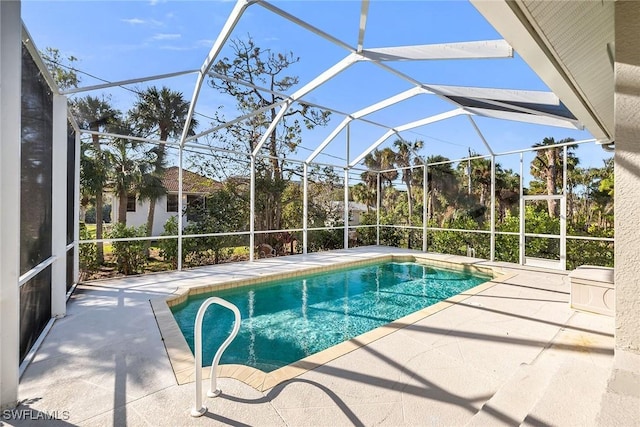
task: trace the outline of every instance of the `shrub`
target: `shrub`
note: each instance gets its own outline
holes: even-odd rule
[[[314,252],[327,250],[342,249],[344,246],[344,228],[336,228],[329,230],[317,230],[309,231],[309,251]]]
[[[79,267],[81,272],[88,273],[95,271],[98,267],[97,252],[97,245],[94,243],[79,244]],[[79,236],[81,240],[90,240],[95,238],[87,228],[85,223],[80,223]]]
[[[380,230],[380,244],[383,245],[398,247],[401,247],[401,243],[403,239],[404,230],[392,227],[386,227],[382,226]]]
[[[177,238],[165,239],[159,239],[158,246],[160,250],[160,254],[165,261],[171,262],[174,268],[177,268],[178,254],[178,239]],[[178,226],[177,217],[171,216],[164,225],[162,236],[177,236],[178,232]]]
[[[127,275],[141,273],[147,261],[147,250],[145,241],[140,240],[138,241],[117,241],[112,243],[113,253],[116,260],[118,271]],[[142,237],[146,236],[146,226],[137,227],[128,227],[121,223],[116,223],[109,234],[109,238],[127,238]]]

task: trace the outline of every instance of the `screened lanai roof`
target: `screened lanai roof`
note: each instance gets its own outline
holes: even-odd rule
[[[23,17],[39,49],[48,46],[59,49],[63,56],[73,55],[80,60],[72,66],[79,70],[80,88],[62,92],[71,96],[108,96],[123,112],[132,107],[137,92],[151,85],[166,85],[192,100],[191,115],[199,121],[195,138],[184,133],[175,143],[218,145],[217,133],[227,125],[247,116],[237,110],[234,100],[211,87],[210,79],[222,77],[210,68],[220,59],[233,56],[233,43],[253,39],[258,47],[276,52],[291,52],[301,60],[290,67],[288,73],[299,77],[298,82],[282,93],[265,82],[236,82],[277,97],[279,116],[300,105],[312,105],[332,112],[328,126],[303,129],[302,142],[291,158],[356,167],[370,150],[392,144],[395,139],[425,141],[421,155],[443,154],[451,158],[462,158],[470,150],[484,154],[527,148],[547,136],[582,140],[592,138],[582,123],[540,79],[470,2],[363,1],[359,2],[293,2],[240,1],[234,2],[143,2],[119,3],[119,8],[109,8],[108,3],[83,2],[25,3]],[[56,31],[48,33],[45,21],[57,16]],[[263,135],[254,153],[258,155],[273,126]],[[101,16],[101,20],[77,20],[78,15]],[[350,148],[344,150],[348,133]],[[213,119],[218,114],[223,123]]]

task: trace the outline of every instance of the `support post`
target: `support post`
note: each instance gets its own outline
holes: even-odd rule
[[[207,57],[199,70],[191,100],[189,104],[189,108],[180,140],[181,147],[183,146],[188,136],[190,124],[195,113],[195,109],[202,86],[205,80],[206,74],[210,69],[227,40],[245,11],[255,1],[245,0],[237,0],[235,5],[217,38],[214,43]]]
[[[183,190],[183,148],[182,144],[179,148],[179,158],[178,181],[178,238],[177,245],[178,249],[177,258],[177,270],[181,272],[182,268],[183,237],[183,221],[184,213]]]
[[[66,314],[66,276],[67,261],[66,257],[67,199],[67,101],[66,96],[54,94],[53,99],[52,140],[52,231],[52,254],[54,261],[52,265],[51,290],[51,315],[55,318],[63,318]]]
[[[495,261],[495,246],[496,228],[495,207],[496,185],[496,177],[495,168],[496,164],[495,159],[495,155],[491,155],[491,201],[490,224],[490,229],[491,233],[490,238],[490,261]]]
[[[427,195],[427,233],[428,231],[428,222],[430,219],[432,215],[431,208],[431,200],[429,197],[428,167],[428,166],[425,160],[425,164],[427,179],[427,183],[426,187]],[[427,248],[428,250],[428,246],[427,244]]]
[[[377,195],[376,216],[376,245],[380,245],[380,217],[381,201],[380,174],[378,171],[377,176],[377,180],[376,191]]]
[[[562,193],[560,208],[560,266],[562,270],[566,270],[567,259],[566,255],[567,231],[567,179],[567,146],[563,146],[563,158]]]
[[[13,408],[17,405],[19,369],[19,266],[20,241],[19,236],[20,225],[21,129],[21,7],[20,1],[0,1],[0,196],[2,200],[11,202],[0,204],[0,240],[2,244],[0,260],[0,342],[2,346],[0,353],[0,410]]]
[[[349,249],[349,168],[350,146],[350,124],[347,124],[346,133],[346,165],[344,171],[344,209],[343,213],[344,223],[344,249]]]
[[[303,254],[307,255],[308,251],[308,163],[305,162],[303,165]]]
[[[426,162],[423,162],[423,252],[427,253],[428,246],[427,242],[428,220],[428,209],[427,211],[428,195],[427,193],[428,189],[428,182],[427,184],[428,176],[428,171],[427,167]]]
[[[349,168],[345,166],[344,173],[344,210],[343,214],[344,222],[344,249],[349,249]]]
[[[519,264],[524,266],[525,260],[525,205],[523,195],[524,166],[524,162],[523,153],[520,153],[520,158],[519,171],[520,175],[519,186],[519,241]]]
[[[256,179],[255,170],[255,155],[251,154],[250,157],[250,219],[250,231],[249,254],[249,261],[252,262],[254,261],[255,244],[255,183]]]
[[[79,261],[80,219],[80,208],[79,204],[80,198],[80,179],[81,157],[81,135],[76,128],[75,135],[75,152],[74,183],[74,243],[73,278],[74,284],[78,283],[80,279]]]
[[[467,161],[467,169],[466,171],[468,180],[467,184],[468,188],[468,195],[471,195],[472,185],[472,179],[471,175],[472,171],[471,166],[471,151],[469,147],[468,155],[469,153],[469,157]]]

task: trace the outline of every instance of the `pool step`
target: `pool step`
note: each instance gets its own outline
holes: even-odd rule
[[[597,425],[596,421],[600,408],[601,401],[606,388],[610,372],[608,368],[595,365],[591,362],[580,360],[565,360],[558,368],[556,374],[542,396],[531,410],[523,422],[522,426],[539,426],[545,424],[586,426]]]
[[[531,365],[523,363],[516,371],[488,401],[484,403],[480,410],[468,421],[467,426],[479,426],[518,425],[522,423],[543,396],[550,383],[556,371],[552,363],[538,359]]]
[[[613,354],[613,336],[601,331],[604,317],[597,315],[575,312],[549,343],[530,364],[522,364],[513,374],[468,422],[467,426],[506,425],[537,426],[546,425],[575,425],[584,426],[597,425],[598,413],[610,373]]]

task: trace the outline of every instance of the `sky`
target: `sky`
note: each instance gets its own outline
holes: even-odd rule
[[[236,2],[230,1],[108,1],[22,0],[23,19],[37,48],[53,47],[59,49],[63,56],[75,55],[82,86],[102,83],[89,75],[109,82],[200,68]],[[370,4],[364,41],[364,49],[397,46],[501,39],[499,35],[467,1],[374,1]],[[252,5],[243,15],[230,38],[244,40],[251,36],[259,47],[277,52],[292,52],[301,59],[289,69],[291,75],[299,76],[299,84],[291,89],[291,93],[346,56],[347,51],[257,5]],[[426,84],[436,84],[544,91],[548,89],[517,54],[512,58],[500,59],[388,62],[390,66]],[[369,63],[354,64],[303,99],[346,113],[351,113],[410,88],[411,84]],[[357,46],[361,4],[357,1],[274,1],[273,4],[352,46]],[[420,154],[426,156],[438,154],[454,159],[465,157],[469,150],[485,154],[486,149],[467,118],[459,117],[403,132],[403,138],[410,141],[418,139],[426,143]],[[477,117],[477,123],[484,136],[495,152],[526,148],[546,137],[584,139],[592,138],[588,132]],[[389,126],[395,126],[454,109],[454,106],[431,95],[421,95],[366,117]],[[146,85],[166,85],[190,99],[194,89],[195,73],[184,76],[108,90],[112,103],[125,112],[135,100],[134,90],[144,89]],[[237,117],[233,101],[205,85],[196,106],[201,131],[209,127],[210,117],[218,110],[229,119]],[[353,159],[387,131],[371,124],[353,123],[349,133],[349,160]],[[302,144],[292,158],[305,159],[343,119],[343,115],[333,114],[329,126],[304,132]],[[346,156],[346,132],[342,131],[318,161],[344,165]],[[577,152],[583,166],[600,166],[608,154],[591,143],[582,145]],[[498,158],[504,167],[517,169],[517,155]],[[219,57],[229,56],[231,52],[228,41]],[[395,138],[391,137],[379,147],[391,146]]]

